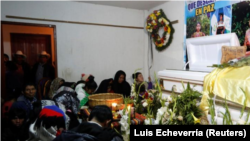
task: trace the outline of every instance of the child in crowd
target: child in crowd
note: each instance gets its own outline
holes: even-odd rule
[[[90,75],[82,74],[82,76],[81,81],[78,81],[75,88],[75,92],[77,93],[77,98],[79,99],[80,103],[80,108],[85,105],[87,104],[89,95],[93,94],[98,86],[96,82],[94,80],[94,76]]]
[[[136,84],[138,85],[144,82],[144,78],[143,77],[142,73],[140,72],[138,72],[134,74],[133,73],[132,78],[136,80]],[[144,83],[145,87],[145,90],[148,90],[153,88],[153,85],[151,81],[151,77],[149,75],[148,79],[149,81],[145,83]]]

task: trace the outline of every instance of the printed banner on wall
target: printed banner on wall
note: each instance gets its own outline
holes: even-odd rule
[[[201,0],[193,1],[195,0],[185,1],[185,23],[184,28],[185,26],[184,43],[187,38],[195,38],[205,36],[210,36],[222,34],[232,33],[236,33],[239,39],[242,46],[244,45],[248,46],[247,50],[250,51],[250,1],[234,1],[212,0]],[[187,63],[187,57],[185,52],[184,57],[184,62]],[[184,50],[186,53],[186,45],[184,45]]]

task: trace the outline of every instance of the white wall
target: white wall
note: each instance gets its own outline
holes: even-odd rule
[[[148,11],[149,13],[147,14],[151,14],[154,10],[157,10],[162,9],[169,20],[172,21],[178,20],[178,23],[172,25],[175,30],[173,37],[172,43],[166,49],[162,51],[157,51],[154,44],[153,45],[153,66],[151,70],[150,71],[152,77],[155,71],[156,73],[161,70],[170,69],[175,69],[182,70],[183,68],[183,51],[184,31],[184,7],[185,1],[170,1],[163,4],[153,8]]]
[[[55,2],[41,1],[37,2],[9,1],[1,1],[1,21],[10,21],[30,23],[49,24],[56,25],[57,47],[58,76],[63,78],[67,81],[72,81],[76,82],[80,79],[81,73],[93,74],[98,84],[104,79],[114,77],[115,73],[120,69],[125,71],[127,75],[127,81],[132,82],[131,76],[135,69],[142,68],[144,73],[147,63],[143,60],[147,59],[145,47],[147,48],[147,36],[144,29],[135,29],[111,27],[88,25],[73,24],[54,22],[28,20],[14,19],[6,18],[6,15],[39,18],[76,21],[83,22],[109,24],[140,27],[144,26],[146,13],[147,11],[98,5],[79,2],[69,2],[65,1],[61,2]],[[180,54],[175,49],[170,48],[170,53]],[[170,19],[176,20],[177,17],[170,17]],[[159,63],[159,65],[163,64],[164,61]],[[165,68],[165,65],[161,67]],[[177,43],[172,45],[177,45]],[[168,15],[167,10],[166,13]]]

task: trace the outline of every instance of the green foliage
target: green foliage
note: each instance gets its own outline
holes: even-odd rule
[[[224,69],[222,68],[232,67],[237,68],[245,66],[250,66],[250,56],[246,57],[239,58],[241,59],[236,62],[229,61],[231,62],[228,63],[218,64],[214,64],[211,66],[208,67],[215,67],[220,68]]]
[[[233,125],[233,123],[229,109],[227,104],[227,100],[225,97],[225,103],[224,105],[225,109],[225,113],[220,112],[223,116],[223,125]],[[215,120],[214,119],[215,113],[213,100],[210,95],[210,99],[208,101],[209,105],[209,109],[212,120],[212,124],[215,125],[217,124]],[[239,118],[241,119],[245,110],[246,106],[246,95],[245,91],[241,88],[240,88],[243,92],[245,97],[244,104],[242,108],[240,117]],[[250,110],[249,110],[245,121],[245,125],[246,125],[249,119],[250,115]]]
[[[191,38],[192,35],[195,31],[196,33],[196,25],[198,22],[201,23],[201,32],[205,33],[206,36],[210,34],[210,19],[206,16],[208,15],[204,14],[202,15],[190,18],[187,19],[187,24],[186,31],[187,29],[186,34],[186,38]]]
[[[131,104],[134,102],[133,99],[132,99],[129,97],[124,97],[124,103]]]
[[[220,112],[223,116],[223,125],[233,125],[232,118],[231,120],[231,115],[229,111],[226,98],[225,99],[225,109],[226,109],[225,113]]]
[[[242,106],[241,114],[240,118],[242,118],[246,105],[247,101],[247,100],[246,96],[247,98],[246,93],[242,88],[240,88],[244,94],[245,98],[243,108]]]
[[[216,125],[218,123],[216,122],[214,116],[215,118],[215,109],[213,101],[213,99],[209,99],[208,101],[209,105],[209,112],[211,116],[212,125]]]
[[[193,113],[195,117],[200,118],[203,114],[202,110],[195,104],[197,104],[197,100],[202,94],[197,91],[196,91],[191,88],[189,83],[188,82],[187,87],[180,96],[178,96],[175,94],[172,95],[173,101],[175,102],[170,103],[168,107],[168,108],[172,109],[172,111],[178,115],[184,116],[182,121],[180,121],[176,119],[172,122],[173,124],[182,125],[194,125],[194,119],[192,115],[192,113]]]
[[[245,37],[245,33],[249,26],[248,22],[250,18],[250,1],[242,1],[244,2],[237,3],[231,6],[233,7],[232,12],[233,13],[232,20],[232,32],[235,32],[237,35],[239,39],[241,45],[245,44],[244,43]]]

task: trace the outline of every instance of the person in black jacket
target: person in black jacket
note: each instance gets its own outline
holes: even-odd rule
[[[17,75],[17,77],[19,80],[21,87],[23,87],[25,83],[29,82],[31,78],[30,75],[31,69],[29,64],[25,61],[26,55],[21,52],[23,51],[17,51],[14,56],[13,61],[13,63],[14,61],[17,69],[16,68],[15,72]]]
[[[35,64],[32,70],[32,72],[33,78],[32,78],[36,85],[37,84],[38,84],[40,79],[45,78],[50,78],[52,81],[55,77],[55,69],[48,61],[50,57],[50,53],[49,55],[46,51],[42,51],[42,52],[39,56],[39,62]]]
[[[126,81],[126,75],[124,71],[120,70],[116,72],[113,84],[114,93],[124,94],[122,95],[125,97],[129,97],[131,92],[131,88],[130,84]]]
[[[64,131],[57,137],[52,141],[65,141],[69,140],[74,141],[118,141],[123,141],[123,137],[115,131],[114,130],[110,128],[111,123],[113,119],[112,113],[111,109],[108,106],[104,105],[98,105],[93,108],[91,112],[89,117],[89,121],[81,123],[80,125],[73,129],[69,131]]]
[[[15,102],[12,106],[8,114],[9,118],[6,124],[7,124],[6,126],[2,127],[1,134],[1,141],[25,141],[29,136],[29,131],[28,133],[29,126],[26,121],[28,116],[27,113],[27,109],[24,102]]]

